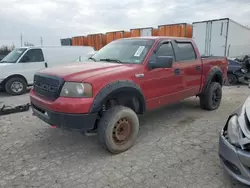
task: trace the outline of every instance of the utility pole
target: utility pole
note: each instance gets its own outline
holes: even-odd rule
[[[43,46],[43,38],[41,37],[40,36],[41,46]]]
[[[21,48],[23,45],[23,37],[21,32],[21,38],[20,36],[21,42]]]

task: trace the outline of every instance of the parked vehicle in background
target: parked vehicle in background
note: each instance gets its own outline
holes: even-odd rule
[[[40,71],[34,75],[35,84],[30,93],[31,104],[34,115],[49,124],[57,127],[84,132],[88,132],[97,131],[100,141],[104,147],[113,153],[118,153],[123,152],[130,148],[135,142],[139,128],[139,122],[137,114],[143,114],[146,110],[150,110],[179,101],[192,96],[199,96],[201,108],[208,110],[216,110],[220,105],[222,94],[222,86],[226,78],[228,65],[227,57],[211,57],[201,58],[196,46],[192,39],[185,38],[157,37],[137,37],[117,40],[111,42],[94,54],[89,62],[81,63],[76,63],[71,65],[58,68],[52,68]]]
[[[232,85],[235,85],[236,83],[241,81],[241,79],[247,80],[250,79],[250,74],[249,72],[250,70],[245,67],[243,63],[236,61],[237,60],[228,59],[228,72],[227,76],[228,80],[228,83]]]
[[[81,56],[74,61],[78,62],[85,62],[89,60],[89,58],[93,56],[97,51],[93,51],[89,53]]]
[[[250,97],[248,97],[246,101],[240,107],[230,114],[226,122],[226,123],[221,132],[219,142],[219,154],[220,160],[222,164],[225,169],[232,177],[245,184],[250,185],[250,139]]]
[[[210,55],[217,56],[221,56],[234,57],[249,53],[247,46],[249,46],[250,36],[250,29],[228,18],[224,18],[220,19],[210,20],[198,22],[193,22],[193,39],[196,43],[201,55],[209,56]]]
[[[0,55],[0,61],[6,56],[4,55]]]
[[[26,47],[16,48],[0,61],[0,87],[9,93],[13,95],[18,95],[23,94],[26,90],[27,86],[33,85],[33,79],[35,72],[50,67],[60,66],[66,64],[70,63],[80,56],[94,51],[93,47],[73,46],[60,46],[58,47]]]

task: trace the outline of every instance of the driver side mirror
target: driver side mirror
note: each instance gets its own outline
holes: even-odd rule
[[[173,63],[173,57],[171,56],[157,56],[156,59],[156,61],[149,61],[149,65],[148,63],[150,69],[161,68],[171,68]]]

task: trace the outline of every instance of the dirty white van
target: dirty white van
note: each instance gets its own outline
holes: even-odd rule
[[[0,61],[0,89],[1,89],[13,95],[18,95],[22,94],[26,91],[27,87],[33,85],[33,79],[35,72],[39,71],[48,67],[52,67],[59,66],[67,64],[72,63],[78,58],[83,55],[88,54],[94,51],[94,48],[89,46],[60,46],[56,47],[26,47],[16,48]]]

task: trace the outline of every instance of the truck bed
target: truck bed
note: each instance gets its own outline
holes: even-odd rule
[[[223,80],[224,82],[227,77],[228,64],[228,60],[227,57],[219,56],[201,56],[201,58],[203,66],[203,75],[205,79],[211,71],[211,68],[214,67],[220,67],[221,71],[222,69],[223,76]]]

